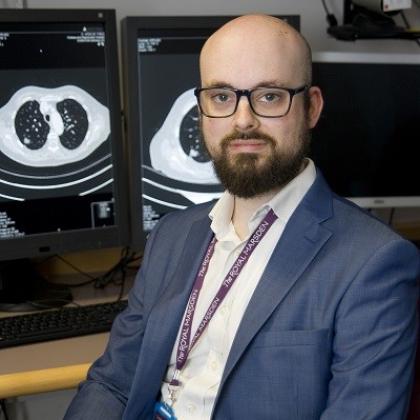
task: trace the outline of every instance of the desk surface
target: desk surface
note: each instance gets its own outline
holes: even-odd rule
[[[102,333],[100,334],[90,335],[32,344],[8,348],[0,350],[0,376],[5,374],[25,372],[35,370],[91,363],[103,353],[108,339],[109,333]]]
[[[102,354],[108,341],[109,333],[96,334],[13,347],[0,350],[0,399],[22,395],[76,387],[86,376],[86,372],[91,363]],[[113,300],[118,295],[119,286],[110,285],[103,289],[94,289],[92,285],[72,290],[75,301],[82,305]],[[126,290],[132,285],[132,278],[127,283]],[[11,315],[2,312],[0,316]],[[69,279],[64,280],[68,283]]]
[[[80,382],[85,379],[87,371],[92,362],[103,353],[108,339],[109,333],[93,335],[15,347],[0,350],[0,399],[77,387]]]

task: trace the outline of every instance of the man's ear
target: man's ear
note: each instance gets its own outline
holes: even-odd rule
[[[310,87],[308,92],[309,96],[309,104],[310,102],[308,117],[308,124],[311,129],[316,125],[318,121],[322,111],[324,103],[322,93],[319,87],[315,86]]]

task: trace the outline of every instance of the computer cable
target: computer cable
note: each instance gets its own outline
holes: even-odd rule
[[[64,286],[71,287],[80,287],[93,283],[97,280],[97,277],[92,276],[88,273],[82,270],[72,263],[60,255],[56,254],[49,258],[56,258],[58,259],[71,268],[76,272],[87,278],[88,278],[88,280],[77,283],[71,284],[63,284]],[[48,260],[45,260],[39,264],[43,264]]]
[[[326,18],[328,23],[330,27],[337,26],[338,22],[334,14],[330,12],[325,0],[321,0],[323,6],[326,13]]]
[[[103,274],[99,276],[93,276],[81,269],[63,257],[57,254],[54,256],[70,267],[76,272],[87,278],[87,280],[77,283],[70,283],[66,284],[60,283],[60,285],[71,288],[81,287],[92,283],[94,288],[104,288],[111,283],[121,287],[117,301],[121,299],[124,293],[124,288],[128,269],[129,270],[138,270],[142,257],[142,255],[132,251],[130,247],[124,247],[121,252],[121,256],[118,262]]]
[[[102,288],[106,287],[109,283],[113,283],[115,285],[120,286],[120,292],[117,300],[122,299],[124,292],[124,287],[126,279],[127,274],[127,270],[134,268],[130,264],[137,261],[141,261],[141,257],[136,254],[136,252],[132,251],[130,247],[124,247],[121,252],[121,256],[119,261],[109,270],[103,275],[98,278],[95,282],[94,287],[97,288]]]
[[[393,224],[393,221],[395,213],[395,207],[392,207],[390,210],[389,216],[388,219],[388,224],[391,228]]]

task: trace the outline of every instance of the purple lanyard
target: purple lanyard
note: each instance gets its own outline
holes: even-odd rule
[[[276,220],[277,216],[271,208],[270,210],[253,233],[240,254],[229,271],[224,280],[197,329],[197,330],[191,341],[191,331],[192,323],[199,295],[201,291],[210,261],[213,255],[216,243],[216,237],[212,238],[194,283],[183,322],[177,351],[176,366],[177,371],[181,371],[187,360],[190,351],[201,336],[216,311],[226,296],[249,259],[256,247]],[[175,386],[180,383],[174,378],[170,384]]]

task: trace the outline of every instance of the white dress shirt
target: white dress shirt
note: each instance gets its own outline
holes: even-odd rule
[[[200,338],[188,355],[188,360],[179,376],[180,386],[176,388],[175,401],[172,406],[178,420],[209,420],[211,415],[225,365],[236,333],[247,306],[288,220],[316,178],[316,170],[313,162],[308,159],[308,163],[303,171],[289,183],[271,200],[256,211],[248,222],[249,236],[255,230],[271,207],[278,217],[263,239],[256,248]],[[195,334],[197,328],[224,279],[247,241],[249,237],[241,241],[235,231],[231,220],[234,204],[234,197],[225,191],[208,216],[212,219],[211,227],[216,237],[217,241],[197,304],[191,331],[191,337]],[[161,388],[163,402],[168,402],[168,382],[173,378],[180,330],[172,352],[164,383]]]

